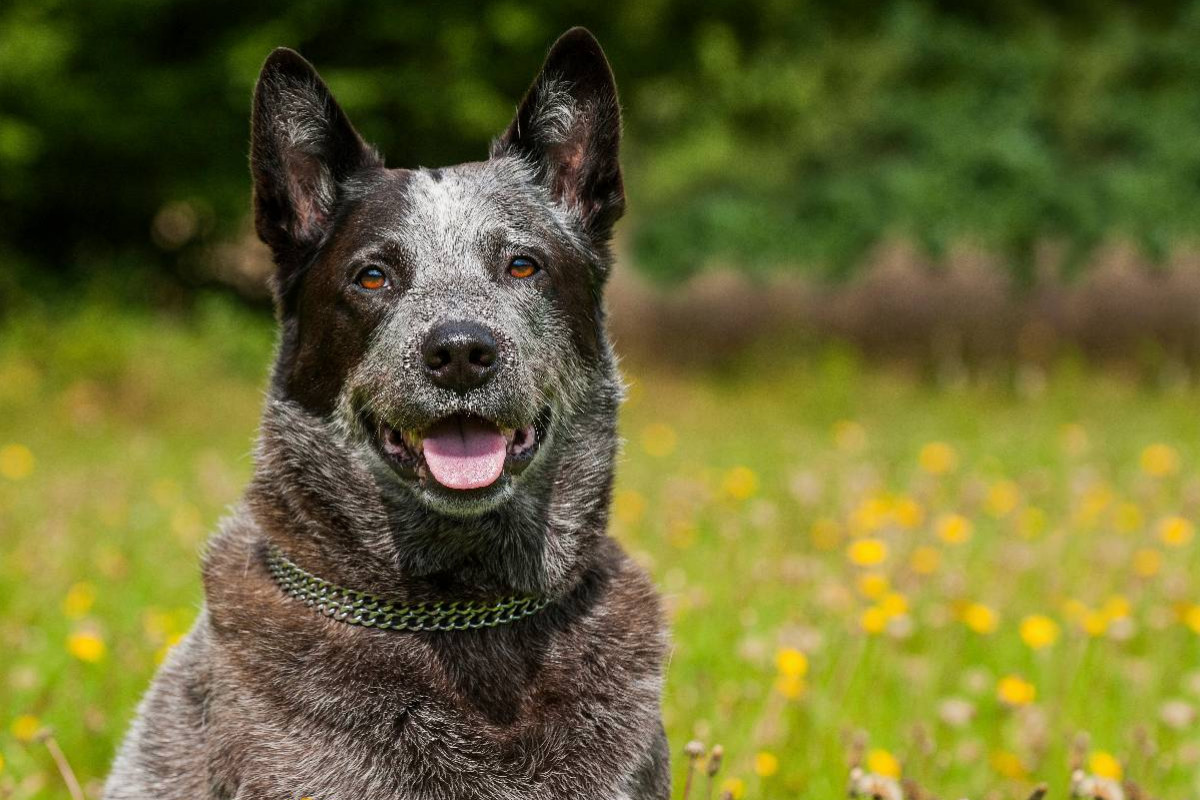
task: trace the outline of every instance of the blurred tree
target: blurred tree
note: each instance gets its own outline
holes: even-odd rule
[[[399,3],[337,0],[71,3],[60,0],[8,0],[0,8],[0,255],[8,265],[0,289],[47,274],[85,276],[129,289],[150,273],[188,285],[204,279],[199,253],[240,230],[249,201],[245,159],[250,92],[261,60],[277,44],[294,46],[317,65],[364,134],[397,166],[441,164],[484,156],[487,140],[503,126],[553,37],[573,23],[596,31],[614,63],[626,107],[631,229],[640,267],[657,277],[681,277],[716,262],[753,270],[794,269],[832,277],[847,275],[868,246],[886,237],[908,237],[935,252],[958,240],[978,241],[1022,269],[1038,241],[1062,241],[1079,254],[1109,235],[1132,239],[1156,254],[1198,238],[1200,197],[1200,2],[932,2],[717,0],[698,4],[669,0]]]

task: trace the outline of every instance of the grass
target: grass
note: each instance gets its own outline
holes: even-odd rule
[[[667,598],[674,634],[664,711],[681,779],[684,744],[693,738],[725,745],[720,781],[731,794],[748,798],[835,797],[845,792],[848,750],[861,746],[866,767],[883,774],[899,771],[946,796],[1024,798],[1043,779],[1053,797],[1066,797],[1071,743],[1078,732],[1090,734],[1085,756],[1098,774],[1124,773],[1166,800],[1200,794],[1200,593],[1194,520],[1200,504],[1200,388],[1184,384],[1150,389],[1066,363],[1048,375],[993,376],[939,387],[830,349],[779,362],[758,356],[724,373],[668,374],[632,366],[612,530],[653,574]],[[37,732],[49,727],[88,795],[97,796],[107,765],[162,652],[191,622],[201,597],[196,559],[206,535],[251,474],[250,453],[273,336],[270,320],[213,304],[186,321],[93,309],[67,318],[24,315],[0,330],[0,798],[69,797],[54,760]]]

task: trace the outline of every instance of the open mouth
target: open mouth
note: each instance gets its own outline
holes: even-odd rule
[[[533,424],[520,428],[504,428],[489,420],[476,416],[457,414],[443,418],[422,431],[397,429],[379,421],[370,428],[377,430],[377,446],[401,475],[418,480],[423,486],[432,484],[455,491],[479,490],[494,485],[505,472],[515,475],[523,471],[534,458],[546,436],[549,412],[547,408]]]

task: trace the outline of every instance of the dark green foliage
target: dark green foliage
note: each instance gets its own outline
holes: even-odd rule
[[[250,90],[262,59],[277,44],[293,45],[318,66],[366,137],[379,144],[392,165],[437,164],[484,157],[487,140],[504,126],[553,37],[574,23],[590,26],[606,46],[623,92],[631,231],[640,268],[658,277],[679,278],[713,263],[841,277],[851,272],[869,246],[888,236],[915,240],[936,254],[952,242],[973,241],[1004,256],[1016,271],[1027,269],[1039,241],[1063,242],[1078,257],[1104,238],[1129,238],[1157,256],[1200,236],[1200,2],[924,3],[628,0],[546,3],[265,2],[108,0],[103,3],[9,0],[0,7],[0,254],[33,276],[50,264],[82,273],[131,269],[126,264],[153,263],[187,283],[197,279],[203,246],[238,232],[249,204],[245,161]],[[188,204],[184,224],[167,237],[151,234],[156,213],[178,201]]]

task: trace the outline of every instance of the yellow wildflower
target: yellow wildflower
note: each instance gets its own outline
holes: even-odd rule
[[[1122,595],[1111,595],[1106,599],[1100,611],[1111,620],[1127,618],[1131,613],[1131,606],[1128,598]]]
[[[860,534],[868,534],[886,526],[892,517],[890,500],[883,496],[874,496],[866,499],[855,508],[850,517],[850,522],[853,532]]]
[[[96,632],[88,630],[81,630],[71,633],[67,640],[67,648],[71,655],[80,660],[89,663],[97,663],[104,658],[106,650],[104,641]]]
[[[908,599],[904,594],[892,591],[886,594],[881,598],[878,605],[884,614],[890,618],[901,616],[907,613],[909,606]]]
[[[1016,754],[1009,751],[996,751],[991,754],[990,761],[993,768],[1002,777],[1012,780],[1020,780],[1028,777],[1028,770],[1020,757]]]
[[[1020,636],[1026,645],[1032,649],[1041,649],[1053,645],[1058,639],[1060,632],[1058,624],[1048,616],[1037,614],[1025,616],[1021,622],[1019,630]]]
[[[971,630],[978,634],[987,635],[995,631],[999,622],[997,613],[987,605],[975,601],[966,605],[962,611],[962,620]]]
[[[919,503],[913,498],[906,496],[897,497],[891,514],[900,527],[910,530],[920,526],[924,518],[924,511]]]
[[[645,452],[652,457],[661,458],[668,456],[674,451],[677,445],[678,437],[676,431],[669,425],[660,422],[647,425],[642,432],[642,445]]]
[[[725,494],[736,500],[745,500],[753,496],[758,490],[759,482],[757,474],[746,466],[739,466],[727,471],[723,481],[723,487]]]
[[[745,789],[745,785],[743,780],[739,778],[728,778],[721,784],[721,791],[728,794],[734,800],[740,800],[744,797]]]
[[[1184,547],[1194,538],[1195,530],[1193,523],[1183,517],[1173,516],[1162,520],[1158,527],[1158,534],[1161,541],[1169,547]]]
[[[1015,482],[1011,480],[1004,479],[993,483],[988,491],[984,506],[986,511],[992,516],[998,518],[1005,517],[1015,509],[1020,500],[1020,493],[1019,488]]]
[[[775,662],[778,672],[783,675],[798,677],[806,676],[808,669],[808,660],[805,654],[800,650],[788,647],[780,649],[777,653]]]
[[[634,524],[641,519],[647,506],[646,498],[640,492],[630,489],[626,489],[616,493],[614,500],[614,513],[619,520],[627,524]]]
[[[868,771],[880,775],[893,778],[899,778],[901,773],[901,765],[898,759],[888,751],[880,748],[873,748],[867,754],[866,764]]]
[[[1144,516],[1139,506],[1131,502],[1123,502],[1117,508],[1114,515],[1114,521],[1116,529],[1123,533],[1129,533],[1140,529],[1144,524]]]
[[[1102,611],[1089,609],[1083,615],[1081,619],[1081,627],[1089,636],[1096,637],[1102,636],[1107,632],[1110,620]]]
[[[915,572],[922,575],[928,575],[937,571],[941,562],[941,552],[935,548],[928,546],[920,546],[915,549],[910,557],[910,568]]]
[[[861,613],[860,620],[860,625],[863,631],[869,634],[878,634],[883,632],[886,628],[888,620],[887,614],[879,606],[870,606]]]
[[[888,552],[887,544],[883,540],[875,538],[862,538],[854,541],[847,547],[847,557],[853,564],[864,567],[878,565],[886,559]]]
[[[1002,678],[997,685],[997,697],[1004,703],[1011,706],[1021,706],[1031,704],[1036,698],[1036,687],[1031,683],[1016,675],[1009,675]]]
[[[0,447],[0,476],[13,481],[21,480],[28,477],[34,470],[35,460],[32,452],[26,445],[14,443]]]
[[[860,593],[865,597],[872,599],[878,599],[888,590],[889,586],[888,578],[883,574],[876,572],[865,572],[859,576],[857,583],[857,587]]]
[[[959,514],[948,514],[941,517],[938,522],[936,528],[937,535],[945,542],[949,544],[960,544],[969,540],[973,531],[973,526],[970,520]]]
[[[779,763],[778,757],[769,752],[761,751],[755,755],[754,765],[754,769],[757,775],[764,778],[773,776],[778,771]]]
[[[1155,477],[1165,477],[1177,472],[1179,465],[1179,456],[1175,449],[1165,443],[1151,444],[1142,450],[1140,461],[1141,469],[1148,475]]]
[[[779,674],[775,680],[774,687],[777,692],[788,699],[796,699],[803,695],[806,688],[806,684],[804,678],[800,676],[784,674]]]
[[[1134,553],[1132,563],[1134,572],[1140,577],[1147,578],[1152,577],[1160,571],[1163,560],[1162,553],[1154,548],[1141,548]]]
[[[1183,622],[1195,633],[1200,634],[1200,605],[1193,605],[1184,610],[1182,616]]]
[[[96,597],[96,591],[94,585],[85,581],[80,581],[72,585],[65,596],[63,602],[63,610],[65,615],[72,619],[79,619],[86,615],[93,605]]]
[[[1118,781],[1122,780],[1123,770],[1120,761],[1110,753],[1102,751],[1094,751],[1089,755],[1088,764],[1090,772],[1096,776]]]
[[[35,716],[29,714],[25,714],[16,717],[11,724],[10,730],[14,738],[20,741],[30,741],[41,729],[42,725],[39,719]]]
[[[958,457],[955,449],[945,442],[935,441],[924,445],[920,451],[918,458],[918,462],[922,470],[932,475],[938,476],[946,474],[954,470],[958,463]]]

